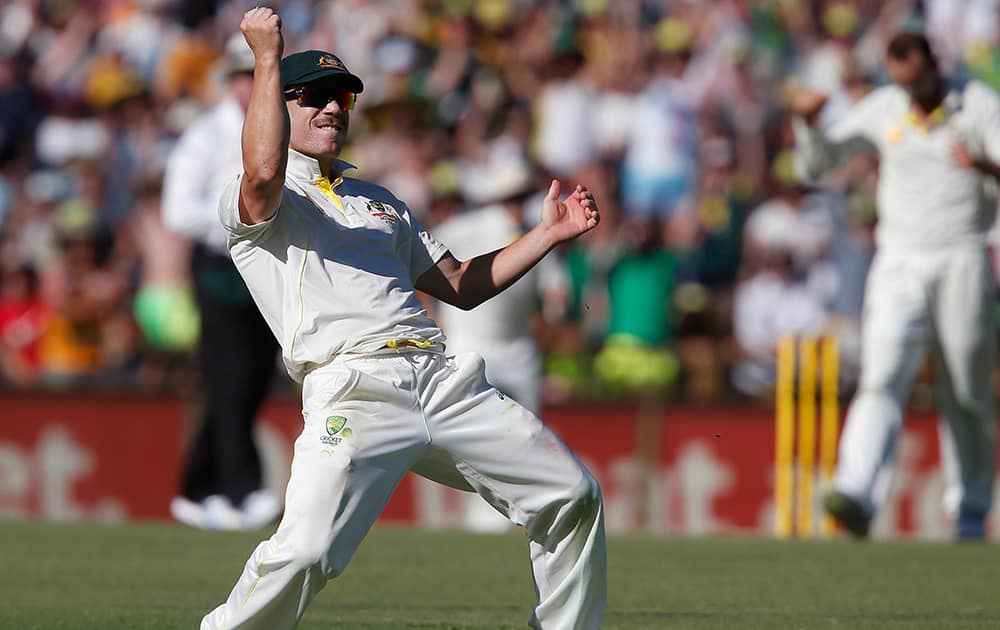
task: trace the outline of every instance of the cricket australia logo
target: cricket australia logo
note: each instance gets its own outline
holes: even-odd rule
[[[347,71],[343,64],[340,60],[332,56],[322,55],[317,59],[317,65],[322,68],[330,68]]]
[[[380,220],[390,226],[394,226],[397,221],[399,221],[399,217],[391,206],[380,201],[372,200],[367,203],[366,208],[370,215]]]
[[[348,422],[347,418],[343,416],[333,415],[326,418],[326,435],[321,436],[321,443],[332,445],[339,445],[343,437],[349,437],[352,433],[351,429],[345,426]]]

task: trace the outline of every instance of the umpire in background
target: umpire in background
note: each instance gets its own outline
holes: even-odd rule
[[[161,203],[164,222],[169,229],[192,240],[192,274],[202,325],[198,350],[198,364],[203,392],[200,429],[192,442],[180,484],[180,495],[171,500],[171,514],[177,521],[203,529],[256,529],[274,521],[282,509],[277,494],[262,488],[262,466],[252,435],[253,423],[275,369],[278,346],[230,258],[226,233],[218,221],[217,204],[224,185],[242,170],[240,136],[252,85],[254,57],[242,34],[236,33],[227,41],[223,63],[225,94],[220,102],[191,122],[168,159]]]

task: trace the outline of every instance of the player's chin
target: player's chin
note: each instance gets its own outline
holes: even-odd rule
[[[335,139],[325,140],[313,143],[314,149],[314,154],[317,155],[329,156],[336,159],[342,151],[343,145],[339,140]]]

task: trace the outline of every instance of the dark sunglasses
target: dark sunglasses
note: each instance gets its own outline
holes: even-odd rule
[[[299,106],[319,109],[323,109],[331,102],[336,101],[340,109],[346,111],[352,110],[356,104],[357,94],[336,86],[303,85],[284,92],[285,100],[295,99]]]

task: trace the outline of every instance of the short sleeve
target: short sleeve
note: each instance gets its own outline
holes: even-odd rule
[[[219,218],[229,235],[230,241],[237,239],[254,239],[264,234],[275,221],[280,213],[282,201],[279,201],[278,210],[267,220],[250,226],[241,220],[239,214],[239,198],[242,173],[235,177],[226,185],[221,194],[218,208]]]
[[[417,218],[408,212],[411,229],[410,264],[410,270],[411,278],[414,282],[441,259],[447,253],[448,248],[423,227]]]

